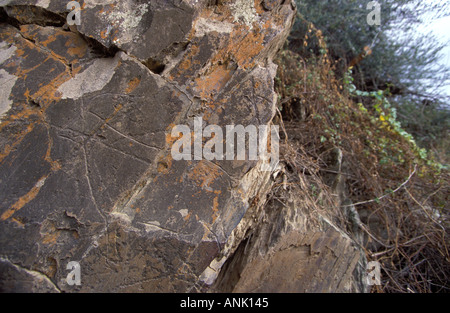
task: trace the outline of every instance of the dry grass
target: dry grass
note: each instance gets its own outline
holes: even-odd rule
[[[373,118],[373,112],[362,110],[349,95],[341,82],[335,78],[333,65],[321,48],[321,54],[306,59],[286,49],[279,54],[277,61],[279,68],[277,83],[277,91],[280,96],[279,107],[281,112],[276,119],[284,131],[284,142],[281,147],[282,159],[290,173],[289,178],[284,184],[300,184],[306,197],[316,210],[332,211],[343,227],[347,226],[348,234],[356,236],[344,215],[345,207],[337,203],[327,177],[334,174],[343,174],[346,186],[345,195],[355,204],[361,219],[360,231],[365,234],[363,245],[369,261],[379,261],[382,266],[382,285],[373,288],[372,292],[446,292],[450,290],[450,267],[449,242],[450,216],[447,204],[450,191],[450,177],[448,172],[441,170],[419,158],[409,142]],[[337,147],[342,151],[344,161],[341,171],[337,170],[330,165],[330,155]],[[306,46],[311,41],[324,45],[321,35],[311,24]]]

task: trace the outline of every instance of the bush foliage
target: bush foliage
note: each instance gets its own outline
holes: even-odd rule
[[[330,58],[334,61],[336,75],[341,78],[347,74],[349,64],[368,48],[370,50],[369,55],[356,64],[352,72],[354,83],[358,90],[370,92],[382,90],[389,101],[398,111],[398,120],[408,132],[414,136],[420,146],[431,149],[440,157],[442,162],[446,162],[450,139],[449,135],[450,101],[448,95],[443,94],[440,87],[450,84],[450,68],[436,66],[442,50],[449,43],[442,43],[431,33],[418,33],[417,29],[426,17],[430,19],[450,15],[450,3],[445,1],[389,0],[378,1],[381,8],[381,24],[370,26],[367,22],[367,16],[371,11],[367,9],[368,0],[303,0],[297,1],[300,17],[295,25],[290,38],[289,49],[305,57],[325,53],[315,37],[308,33],[308,23],[312,22],[321,32],[322,40],[326,42]],[[359,96],[358,101],[367,106],[366,100]]]
[[[328,42],[324,32],[300,15],[296,26],[301,25],[302,30],[294,29],[291,39],[275,60],[279,66],[276,82],[276,88],[279,95],[280,124],[284,134],[282,159],[289,173],[289,184],[300,184],[303,191],[309,184],[309,199],[316,199],[322,210],[334,210],[343,218],[335,221],[345,226],[349,235],[355,238],[361,231],[365,236],[362,245],[369,261],[379,261],[382,266],[382,286],[373,287],[372,292],[441,292],[450,290],[450,244],[448,239],[450,227],[448,203],[450,177],[447,168],[432,154],[418,145],[413,137],[398,121],[399,115],[405,113],[391,104],[393,98],[387,89],[363,89],[358,83],[357,69],[346,68],[343,73],[341,61],[328,46]],[[322,187],[326,191],[329,173],[341,174],[345,181],[345,194],[352,202],[362,221],[356,227],[344,216],[349,204],[335,202],[334,207],[330,207],[330,202],[323,202],[318,192]],[[337,149],[343,152],[343,167],[336,170],[329,161],[332,154]],[[431,119],[439,116],[430,115]],[[332,189],[327,193],[332,196]]]

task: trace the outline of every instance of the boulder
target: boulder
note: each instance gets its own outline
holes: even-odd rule
[[[80,0],[79,25],[69,25],[70,8],[63,2],[55,0],[0,0],[0,79],[2,87],[0,93],[0,290],[42,292],[200,292],[230,289],[225,270],[246,239],[247,217],[270,190],[277,165],[269,171],[263,169],[264,161],[174,160],[171,150],[175,140],[170,132],[176,124],[194,128],[194,118],[201,117],[205,125],[270,126],[275,113],[277,96],[274,91],[275,66],[271,60],[285,41],[293,23],[296,10],[294,0],[242,0],[124,0]],[[330,230],[321,232],[328,244],[315,244],[310,237],[288,232],[279,235],[288,242],[296,241],[291,252],[268,259],[265,264],[253,259],[240,269],[249,280],[233,286],[235,290],[308,290],[293,283],[279,289],[273,283],[262,289],[246,268],[253,266],[262,271],[277,262],[304,257],[307,251],[315,256],[326,248],[350,247],[347,239]],[[79,262],[81,280],[79,284],[69,285],[70,262]],[[346,264],[354,265],[355,250],[342,250]],[[354,267],[336,269],[336,275],[349,275]],[[283,240],[272,242],[280,252],[286,244]],[[275,274],[265,280],[278,279]]]

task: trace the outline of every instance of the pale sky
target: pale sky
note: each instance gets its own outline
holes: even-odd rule
[[[418,30],[425,32],[432,31],[441,42],[441,43],[446,44],[446,48],[442,52],[442,57],[440,63],[444,66],[450,68],[450,16],[446,16],[438,19],[428,19],[426,23]],[[450,96],[450,81],[443,88],[446,94]]]

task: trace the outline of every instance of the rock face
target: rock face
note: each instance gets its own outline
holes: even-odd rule
[[[212,285],[230,286],[223,270],[217,281],[221,266],[240,249],[240,244],[245,241],[246,216],[268,192],[273,182],[271,172],[261,171],[262,161],[174,161],[170,152],[174,139],[169,133],[175,125],[193,125],[195,117],[202,117],[205,124],[226,125],[270,125],[275,111],[276,97],[273,86],[276,69],[272,59],[287,37],[295,15],[294,0],[230,0],[80,1],[80,25],[68,27],[66,2],[53,0],[9,0],[0,2],[0,82],[0,291],[67,292],[179,292],[221,290]],[[70,271],[65,267],[72,261],[79,262],[81,271],[81,285],[69,286],[66,279]],[[288,240],[297,242],[291,258],[301,257],[304,253],[303,245],[313,239],[286,234]],[[259,286],[250,276],[237,290],[250,290]],[[256,261],[254,265],[262,270],[272,263],[282,264],[283,259],[271,259],[265,265]],[[340,237],[332,232],[324,232],[325,238],[338,243]],[[354,250],[345,256],[349,265],[353,262]],[[316,244],[312,251],[322,251],[325,245]],[[290,284],[279,290],[291,288],[300,291],[297,285]],[[263,291],[278,291],[274,285]],[[337,245],[325,246],[337,250]]]
[[[299,187],[282,188],[286,181],[282,175],[277,176],[276,188],[272,188],[270,197],[249,209],[239,225],[233,232],[232,237],[225,249],[232,252],[228,257],[211,289],[216,292],[237,292],[241,293],[256,292],[262,293],[281,292],[285,293],[300,292],[327,292],[368,292],[366,277],[367,262],[364,252],[356,241],[349,236],[332,222],[335,213],[318,212],[317,207]],[[300,178],[300,185],[305,181]],[[340,179],[336,176],[334,182]],[[338,192],[334,189],[333,194]]]

